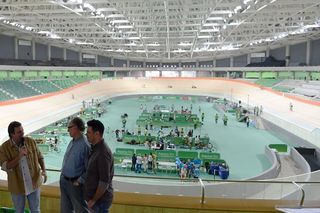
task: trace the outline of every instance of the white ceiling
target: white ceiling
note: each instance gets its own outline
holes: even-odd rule
[[[256,52],[293,43],[320,38],[320,0],[108,0],[0,0],[0,33],[15,35],[20,38],[30,39],[72,49],[82,50],[89,53],[138,60],[189,61],[229,57],[233,55],[239,55],[251,52]]]

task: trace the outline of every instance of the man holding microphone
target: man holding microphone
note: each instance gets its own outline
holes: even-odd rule
[[[47,177],[43,156],[39,150],[34,140],[29,137],[24,137],[24,131],[20,122],[14,121],[8,125],[8,132],[10,139],[3,143],[0,147],[0,165],[2,169],[7,172],[8,178],[8,189],[11,194],[16,213],[23,213],[25,206],[25,199],[27,198],[30,209],[32,213],[40,213],[40,186],[42,182],[42,175],[43,177],[43,182],[46,183]]]

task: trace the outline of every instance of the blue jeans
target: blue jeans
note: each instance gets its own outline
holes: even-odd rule
[[[138,164],[137,163],[135,172],[141,173],[142,165],[143,164]]]
[[[25,205],[25,199],[27,198],[30,210],[31,210],[31,213],[40,213],[40,188],[37,189],[37,190],[27,196],[23,194],[11,194],[12,200],[15,208],[15,212],[18,213],[24,213]]]
[[[87,205],[83,196],[83,185],[75,186],[73,185],[72,181],[66,180],[61,174],[60,179],[60,190],[61,194],[60,203],[60,213],[70,213],[74,212],[79,213],[88,213],[89,211]]]
[[[99,204],[95,204],[92,209],[93,210],[92,213],[108,213],[109,211],[109,206],[106,206],[108,205],[104,202],[103,202]]]

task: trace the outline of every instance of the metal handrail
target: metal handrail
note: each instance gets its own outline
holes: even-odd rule
[[[305,197],[305,192],[303,188],[294,181],[292,181],[293,184],[298,187],[298,190],[299,188],[302,194],[299,205],[299,207],[303,207],[303,205]]]
[[[199,181],[201,186],[201,204],[203,205],[205,201],[204,202],[205,194],[205,186],[201,178],[198,178]]]
[[[266,180],[230,180],[232,179],[227,180],[223,180],[215,179],[217,180],[209,179],[200,179],[203,181],[215,183],[259,183],[263,184],[268,183],[288,183],[292,184],[292,181],[284,181]],[[118,177],[135,178],[144,179],[142,178],[153,179],[158,179],[177,180],[181,180],[178,176],[177,178],[173,177],[157,177],[141,176],[137,176],[119,175],[114,175],[114,177]],[[300,184],[320,184],[320,181],[295,181],[295,183]],[[196,182],[199,180],[197,179],[186,179],[182,181],[185,182]],[[53,169],[46,169],[47,171],[52,172],[61,172],[61,170]]]

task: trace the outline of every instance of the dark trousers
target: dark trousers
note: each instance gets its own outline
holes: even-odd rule
[[[83,196],[83,187],[82,185],[76,186],[73,185],[72,181],[68,180],[66,180],[61,174],[60,179],[60,189],[61,193],[60,208],[60,212],[63,213],[69,213],[75,211],[73,212],[80,213],[89,213],[89,211],[87,205]]]

